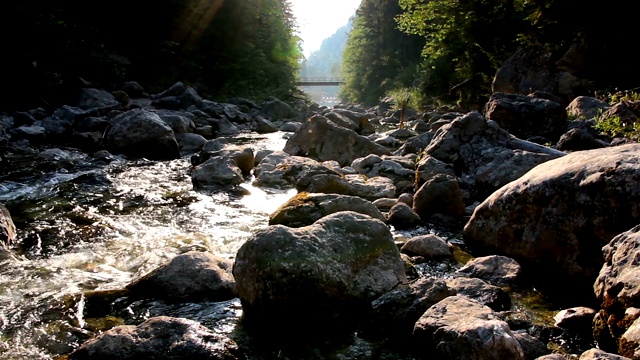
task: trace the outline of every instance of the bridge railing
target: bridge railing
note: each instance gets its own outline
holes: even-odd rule
[[[345,78],[341,77],[300,77],[302,78],[298,78],[297,82],[300,83],[338,83],[342,84],[345,83]]]

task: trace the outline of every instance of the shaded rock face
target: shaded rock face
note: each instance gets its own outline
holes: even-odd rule
[[[83,344],[75,351],[69,355],[69,360],[98,359],[121,359],[125,360],[144,359],[170,360],[187,359],[228,360],[245,359],[238,349],[237,344],[232,340],[214,332],[194,321],[163,316],[151,318],[138,326],[128,325],[115,327],[101,334],[96,338]]]
[[[423,354],[434,358],[467,360],[484,359],[511,359],[515,360],[524,359],[524,354],[520,345],[506,322],[497,319],[491,309],[463,296],[451,296],[441,301],[427,310],[415,324],[413,335]]]
[[[538,166],[519,179],[501,188],[476,208],[464,231],[465,244],[477,254],[502,254],[513,258],[522,265],[526,275],[533,278],[544,289],[555,289],[566,295],[591,296],[586,290],[590,289],[603,263],[601,248],[616,235],[640,222],[640,189],[637,185],[640,178],[640,145],[634,144],[610,148],[577,152]]]
[[[621,353],[634,358],[633,353],[640,352],[640,339],[635,335],[635,340],[631,341],[631,334],[638,333],[637,319],[640,314],[640,275],[640,265],[637,260],[640,255],[640,225],[613,238],[610,243],[603,247],[605,263],[594,285],[594,290],[602,308],[598,316],[601,320],[601,325],[595,327],[594,336],[596,340],[604,349]]]
[[[366,156],[370,154],[383,155],[390,155],[390,151],[353,131],[337,125],[323,116],[316,115],[305,122],[289,139],[284,147],[283,151],[291,155],[308,157],[320,161],[336,160],[341,166],[349,165],[357,158]]]
[[[448,288],[444,281],[433,277],[422,277],[408,285],[399,287],[385,294],[372,302],[372,309],[370,320],[375,328],[385,333],[396,336],[405,336],[411,334],[415,323],[424,313],[429,308],[447,297],[455,295],[455,292]]]
[[[133,109],[114,118],[105,133],[103,140],[105,146],[110,152],[123,154],[135,158],[143,157],[153,160],[166,160],[175,159],[180,157],[179,147],[172,129],[156,114],[147,110],[137,109]]]
[[[384,215],[370,202],[361,198],[352,196],[333,194],[328,194],[308,193],[302,192],[290,199],[271,215],[269,219],[269,225],[277,225],[279,224],[291,227],[298,227],[310,225],[325,216],[342,211],[352,211],[370,216],[381,221],[386,222]]]
[[[126,287],[131,294],[143,297],[158,298],[176,302],[205,300],[218,301],[228,300],[235,297],[235,282],[231,273],[232,261],[218,257],[210,253],[192,251],[175,257],[169,263],[134,281]]]
[[[357,317],[369,308],[370,302],[399,284],[406,282],[403,262],[388,227],[382,222],[365,215],[352,212],[339,212],[320,219],[312,225],[299,228],[291,228],[280,225],[272,226],[255,234],[238,251],[233,270],[240,299],[242,303],[245,319],[270,326],[300,325],[315,321],[322,323],[344,321]]]
[[[553,54],[539,46],[529,46],[517,52],[510,58],[497,71],[492,84],[492,92],[498,92],[516,94],[528,94],[534,91],[541,91],[554,94],[563,98],[567,103],[591,85],[590,81],[577,77],[570,72],[557,68]]]
[[[563,134],[566,129],[567,114],[565,108],[561,105],[555,102],[549,100],[514,94],[494,93],[485,106],[485,117],[495,121],[504,129],[510,133],[520,138],[525,139],[535,136],[541,136],[549,139],[555,141]]]
[[[461,189],[465,194],[464,198],[465,204],[483,200],[494,191],[511,181],[516,180],[537,165],[564,155],[564,153],[513,137],[493,121],[486,121],[482,115],[476,112],[472,112],[457,118],[437,131],[429,146],[425,150],[425,154],[451,166],[458,179]]]

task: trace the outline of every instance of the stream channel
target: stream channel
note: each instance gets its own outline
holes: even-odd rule
[[[10,254],[0,252],[0,319],[0,359],[60,359],[98,332],[123,324],[138,324],[150,317],[161,315],[189,318],[221,333],[238,334],[242,309],[239,301],[169,304],[159,301],[113,302],[110,315],[93,319],[85,315],[83,291],[121,289],[132,280],[166,263],[174,256],[192,250],[203,250],[230,259],[253,232],[268,226],[268,215],[296,193],[295,189],[287,190],[253,187],[249,178],[243,186],[248,194],[194,192],[189,174],[190,166],[189,157],[162,162],[144,160],[130,161],[115,157],[97,158],[69,150],[49,150],[47,156],[21,156],[10,159],[14,167],[0,171],[0,201],[10,210],[18,231],[18,239]],[[281,349],[252,347],[252,340],[247,336],[231,336],[252,359],[299,359],[303,358],[332,359],[414,359],[391,346],[362,339],[355,334],[347,343],[316,344],[311,348]],[[285,143],[285,133],[278,132],[265,135],[243,134],[229,141],[251,145],[255,153],[261,149],[281,150]],[[549,324],[552,313],[529,295],[517,296],[512,294],[515,311]],[[407,233],[393,232],[399,238],[430,232],[438,233],[453,243],[461,244],[460,236],[439,232],[428,225]],[[451,265],[423,266],[420,271],[446,276],[454,270]],[[535,304],[526,309],[523,304]]]

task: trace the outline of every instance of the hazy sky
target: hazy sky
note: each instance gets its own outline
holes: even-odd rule
[[[303,50],[305,57],[309,56],[311,52],[319,49],[323,40],[329,37],[335,33],[337,29],[347,24],[350,17],[354,14],[360,3],[360,0],[291,0],[292,9],[297,21],[299,28],[299,35],[303,41]]]

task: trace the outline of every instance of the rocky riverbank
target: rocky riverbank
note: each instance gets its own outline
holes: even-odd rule
[[[244,193],[241,185],[252,179],[254,186],[267,189],[296,189],[298,193],[269,216],[269,227],[253,232],[231,261],[205,251],[187,251],[118,289],[80,293],[86,315],[107,314],[112,304],[153,298],[170,304],[222,302],[240,298],[243,330],[256,343],[272,343],[285,349],[309,341],[344,341],[354,336],[389,341],[398,349],[398,358],[499,359],[603,358],[603,350],[636,359],[640,349],[635,334],[636,309],[634,252],[640,218],[640,145],[603,138],[593,129],[595,109],[619,109],[626,104],[608,104],[581,97],[565,108],[542,93],[529,96],[494,94],[482,113],[413,113],[406,127],[398,127],[399,115],[383,103],[370,110],[355,106],[324,108],[299,102],[288,104],[275,98],[260,105],[238,97],[222,104],[201,98],[194,89],[178,83],[160,94],[148,95],[137,83],[127,83],[117,92],[84,88],[76,103],[48,112],[42,108],[0,116],[3,174],[17,171],[24,157],[47,159],[51,168],[64,169],[83,163],[108,163],[117,159],[168,161],[189,156],[191,165],[187,175],[196,191]],[[71,359],[136,358],[161,353],[168,359],[192,357],[217,359],[268,358],[274,347],[262,354],[247,346],[247,339],[220,334],[190,319],[156,316],[134,324],[103,328],[84,337],[91,339],[63,354]],[[541,324],[523,316],[515,304],[522,291],[533,287],[565,309],[557,314],[555,324]],[[245,132],[288,134],[283,150],[255,150],[249,145],[230,143],[227,138]],[[443,237],[423,231],[426,224],[435,224],[461,236]],[[559,339],[575,339],[579,345],[558,345]],[[351,353],[342,358],[374,358]],[[7,235],[11,231],[7,221],[2,224]],[[20,243],[7,251],[20,252]]]

